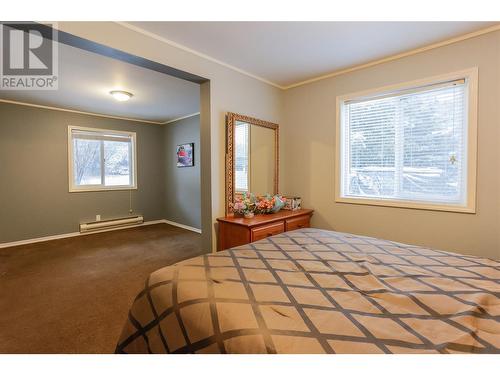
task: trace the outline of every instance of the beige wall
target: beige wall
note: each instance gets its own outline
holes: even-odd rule
[[[231,111],[277,123],[281,123],[282,91],[277,88],[203,58],[127,28],[119,24],[110,22],[59,22],[58,26],[60,30],[136,55],[210,79],[210,83],[202,86],[201,144],[202,192],[202,229],[204,233],[204,246],[209,246],[207,233],[212,233],[211,242],[214,250],[216,247],[214,225],[216,218],[224,215],[225,151],[225,113]],[[205,104],[203,94],[208,88],[210,92],[210,102]],[[210,122],[206,121],[203,108],[210,109]],[[211,172],[211,184],[207,184],[207,172]],[[202,148],[210,145],[210,153],[205,154],[207,150]],[[212,209],[207,211],[206,206]]]
[[[282,126],[282,141],[286,146],[283,163],[284,170],[283,192],[302,196],[304,206],[316,209],[312,224],[317,227],[366,235],[464,253],[500,259],[500,155],[499,151],[500,129],[500,32],[496,32],[379,65],[284,91],[284,120]],[[479,69],[479,100],[477,194],[477,214],[468,214],[334,203],[334,183],[336,176],[334,168],[335,146],[335,108],[336,96],[441,74],[477,66]]]
[[[275,163],[273,162],[275,157],[275,130],[255,125],[250,125],[250,192],[261,195],[274,193]]]

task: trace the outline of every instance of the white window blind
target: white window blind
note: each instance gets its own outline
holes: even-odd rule
[[[70,191],[104,190],[122,188],[136,188],[135,167],[135,133],[73,127],[69,127],[70,176]]]
[[[467,80],[456,80],[449,82],[408,89],[342,102],[341,129],[341,152],[340,159],[341,173],[340,192],[342,197],[351,198],[421,202],[434,204],[465,205],[467,197]]]
[[[235,192],[248,192],[249,190],[249,123],[236,122],[235,127]]]

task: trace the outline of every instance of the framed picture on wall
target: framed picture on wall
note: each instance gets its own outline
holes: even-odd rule
[[[177,162],[177,167],[181,168],[182,167],[190,167],[194,166],[194,143],[188,143],[184,144],[178,145],[176,146]]]

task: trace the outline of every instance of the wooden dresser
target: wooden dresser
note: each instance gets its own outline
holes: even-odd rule
[[[282,210],[274,214],[266,214],[256,215],[250,219],[239,217],[230,216],[218,218],[219,227],[218,250],[219,251],[246,244],[280,233],[310,226],[310,219],[313,213],[312,209],[301,209],[293,211],[287,210]]]

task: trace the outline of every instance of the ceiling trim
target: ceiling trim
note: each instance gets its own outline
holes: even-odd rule
[[[103,114],[91,112],[81,111],[58,107],[42,105],[5,99],[0,99],[0,103],[5,103],[32,107],[44,109],[75,113],[78,114],[94,116],[115,119],[121,120],[138,122],[150,124],[160,125],[165,124],[165,122],[161,122],[132,118],[117,116]]]
[[[126,28],[154,39],[177,48],[193,54],[240,73],[265,83],[278,88],[283,89],[285,87],[278,84],[234,66],[200,52],[178,43],[165,38],[157,34],[131,24],[127,22],[116,21],[116,23]]]
[[[441,47],[472,38],[500,30],[500,24],[479,30],[469,33],[425,46],[410,50],[383,58],[371,61],[367,63],[356,65],[342,69],[323,75],[302,81],[283,87],[284,90],[304,85],[310,83],[329,78],[344,74],[363,69],[409,56],[413,55],[433,49]]]
[[[200,112],[195,112],[197,113],[194,113],[184,116],[170,120],[160,123],[163,125],[164,124],[168,124],[185,119],[199,115],[200,115]]]
[[[500,30],[500,24],[492,26],[438,42],[379,59],[341,69],[322,75],[288,85],[284,86],[268,80],[222,61],[178,43],[170,40],[126,22],[115,22],[122,26],[129,29],[167,44],[198,56],[263,82],[283,90],[286,90],[307,84],[363,69],[377,65],[406,57],[437,48],[441,47],[472,38]]]

